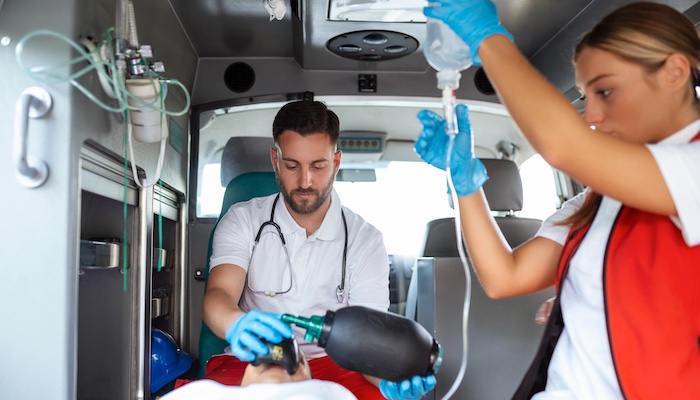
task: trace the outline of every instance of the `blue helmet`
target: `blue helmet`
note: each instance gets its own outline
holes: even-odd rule
[[[150,387],[151,393],[155,393],[165,385],[184,373],[190,368],[192,362],[190,356],[185,352],[178,349],[175,340],[168,334],[156,328],[152,328],[151,333],[151,382]]]

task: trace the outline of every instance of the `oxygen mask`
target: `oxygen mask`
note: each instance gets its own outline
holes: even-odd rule
[[[268,348],[268,353],[265,355],[258,355],[252,362],[253,366],[258,366],[264,363],[269,363],[279,365],[285,369],[289,375],[293,375],[298,369],[301,359],[298,343],[296,341],[294,337],[290,338],[285,338],[279,343],[271,343],[261,338],[261,340]]]

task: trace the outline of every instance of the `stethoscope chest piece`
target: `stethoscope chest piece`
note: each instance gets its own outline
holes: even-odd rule
[[[344,290],[339,284],[336,289],[336,296],[337,300],[339,303],[343,303],[344,297]]]

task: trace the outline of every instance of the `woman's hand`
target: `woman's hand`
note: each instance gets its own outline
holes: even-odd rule
[[[450,170],[452,179],[457,195],[466,196],[477,191],[488,178],[485,167],[480,160],[474,157],[471,128],[469,119],[468,108],[461,104],[456,107],[455,113],[457,117],[458,131],[455,137],[450,158]],[[446,170],[446,160],[450,137],[445,132],[445,122],[443,118],[432,111],[422,110],[416,115],[424,127],[416,142],[414,149],[423,160],[439,169]]]
[[[424,8],[424,14],[428,17],[437,19],[446,23],[470,48],[472,55],[472,60],[475,65],[481,65],[481,61],[478,55],[478,49],[482,41],[488,37],[495,34],[499,34],[507,36],[512,42],[513,36],[500,24],[495,5],[489,0],[438,0],[434,3],[439,3],[439,6]]]

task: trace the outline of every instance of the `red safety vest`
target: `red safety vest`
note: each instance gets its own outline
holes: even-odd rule
[[[685,244],[681,232],[668,217],[622,206],[613,226],[606,248],[603,269],[603,289],[607,328],[613,362],[623,397],[631,399],[700,399],[700,245],[689,247]],[[564,325],[558,301],[558,296],[547,326],[544,337],[533,364],[515,394],[513,399],[528,399],[535,393],[544,390],[551,355]],[[569,235],[560,259],[556,283],[557,293],[568,271],[569,263],[590,228],[590,224]],[[692,140],[700,140],[699,134]]]

